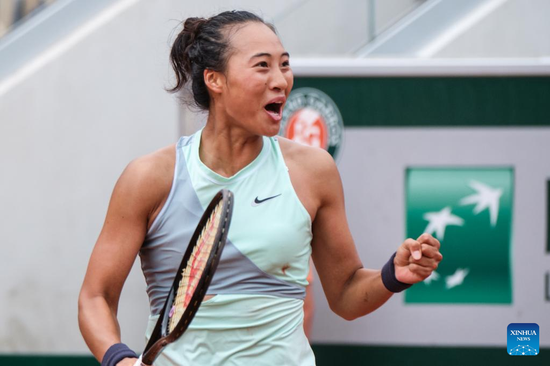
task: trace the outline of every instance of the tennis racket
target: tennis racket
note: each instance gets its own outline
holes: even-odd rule
[[[151,337],[135,366],[151,366],[156,358],[168,344],[173,343],[185,332],[196,313],[205,295],[218,264],[226,241],[234,204],[232,191],[224,189],[217,193],[202,216],[184,255]]]

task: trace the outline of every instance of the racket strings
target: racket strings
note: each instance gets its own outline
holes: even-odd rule
[[[223,201],[219,201],[202,230],[194,246],[190,257],[186,265],[182,271],[182,277],[179,283],[178,289],[169,315],[170,319],[169,324],[169,332],[172,332],[183,315],[189,304],[204,270],[213,247],[220,220]]]

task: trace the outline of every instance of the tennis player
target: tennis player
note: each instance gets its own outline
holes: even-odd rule
[[[115,186],[103,228],[93,251],[79,299],[79,323],[83,336],[94,355],[104,365],[133,366],[137,355],[122,343],[117,318],[117,307],[121,290],[136,256],[140,255],[151,308],[147,337],[151,333],[183,253],[202,210],[220,188],[229,188],[235,194],[235,205],[227,243],[206,298],[191,325],[178,341],[167,346],[154,365],[265,365],[308,366],[316,363],[303,329],[303,304],[311,255],[330,308],[345,320],[352,320],[370,313],[386,302],[392,295],[428,277],[441,261],[440,243],[429,234],[404,241],[381,270],[363,268],[347,223],[341,179],[332,157],[322,149],[307,147],[277,136],[284,106],[294,83],[290,60],[273,27],[252,13],[232,10],[207,19],[188,18],[170,53],[177,80],[174,93],[190,83],[196,105],[209,113],[206,126],[192,136],[182,137],[179,142],[129,163]]]

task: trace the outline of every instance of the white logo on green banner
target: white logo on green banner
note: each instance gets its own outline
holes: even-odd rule
[[[423,282],[415,285],[405,292],[405,303],[512,303],[511,266],[511,245],[513,197],[513,169],[509,168],[455,168],[412,168],[407,170],[406,187],[407,237],[416,238],[426,231],[441,241],[441,252],[444,257],[437,270]]]

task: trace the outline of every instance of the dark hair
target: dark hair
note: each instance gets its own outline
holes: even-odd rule
[[[188,81],[190,81],[194,102],[201,109],[208,110],[210,105],[210,96],[204,81],[204,70],[207,69],[221,72],[225,71],[230,49],[229,32],[232,27],[249,22],[256,22],[263,23],[276,33],[274,27],[255,14],[245,11],[226,11],[207,19],[194,17],[186,19],[182,30],[175,40],[171,50],[170,57],[171,63],[176,75],[177,81],[176,85],[167,91],[174,93],[182,89]]]

